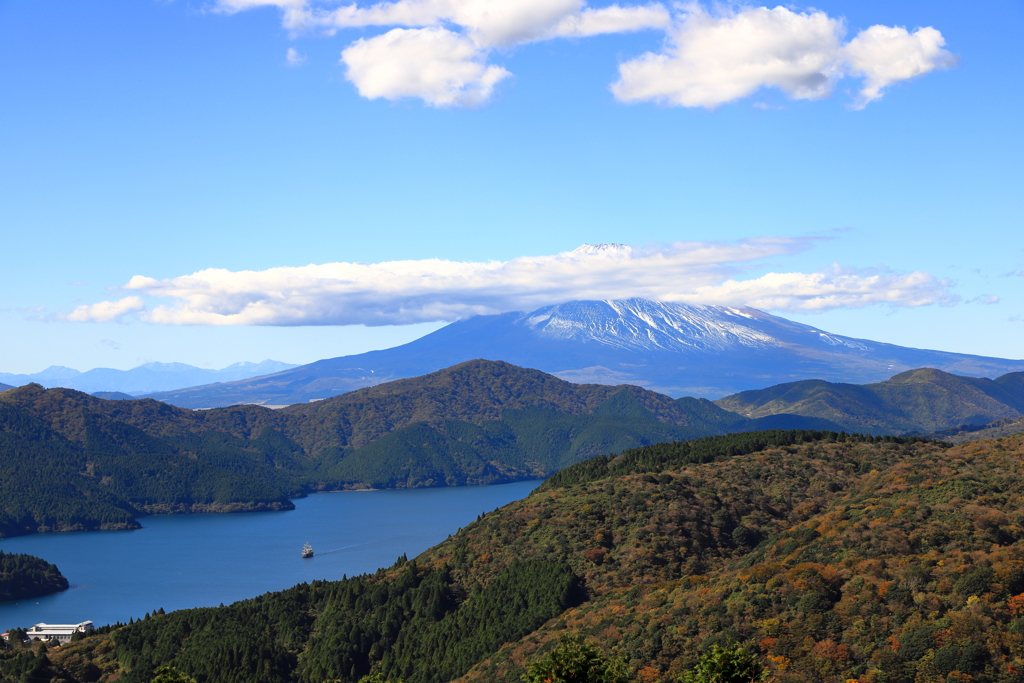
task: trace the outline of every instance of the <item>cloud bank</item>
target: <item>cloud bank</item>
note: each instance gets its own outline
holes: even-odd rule
[[[700,3],[590,6],[583,0],[399,0],[362,6],[355,3],[341,6],[321,0],[216,0],[216,9],[229,14],[269,5],[280,9],[284,26],[295,34],[315,32],[333,35],[346,28],[390,28],[385,33],[357,40],[340,54],[348,78],[364,98],[393,100],[417,98],[432,106],[479,106],[491,98],[497,85],[511,74],[503,67],[487,63],[494,52],[537,41],[651,30],[665,33],[664,49],[621,62],[612,93],[622,103],[654,102],[674,106],[710,108],[749,96],[763,88],[777,88],[793,99],[820,99],[830,95],[837,81],[845,76],[863,79],[855,109],[881,97],[885,87],[955,64],[955,57],[944,49],[945,39],[937,29],[871,26],[844,44],[845,23],[820,11],[796,12],[784,7],[745,7],[707,11]]]
[[[793,99],[817,100],[829,96],[838,80],[845,76],[858,76],[865,79],[855,109],[881,97],[884,87],[953,65],[956,58],[942,47],[946,44],[940,32],[932,28],[920,28],[912,33],[901,27],[871,26],[843,45],[845,30],[843,22],[820,11],[800,13],[784,8],[748,8],[715,16],[693,4],[669,29],[666,48],[660,53],[648,53],[619,65],[620,79],[610,87],[617,98],[624,102],[657,102],[676,106],[710,108],[751,95],[762,88],[777,88]]]
[[[913,306],[956,303],[957,298],[949,293],[950,283],[923,272],[904,274],[884,270],[854,271],[837,267],[814,273],[770,273],[750,280],[737,279],[760,260],[797,253],[811,247],[813,239],[763,238],[734,243],[682,242],[657,247],[633,248],[621,245],[584,245],[576,250],[549,256],[523,257],[503,262],[460,262],[436,259],[395,261],[371,264],[343,262],[253,271],[207,270],[163,280],[137,275],[121,288],[134,293],[121,299],[81,306],[65,316],[66,320],[108,322],[130,315],[151,323],[177,325],[394,325],[454,320],[474,315],[531,309],[571,300],[641,297],[662,301],[745,306],[778,311],[811,312],[876,305]],[[142,297],[165,301],[146,304]]]

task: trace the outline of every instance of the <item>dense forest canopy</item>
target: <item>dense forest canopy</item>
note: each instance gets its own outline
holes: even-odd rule
[[[921,440],[852,436],[839,433],[779,432],[628,451],[618,458],[582,463],[524,499],[488,514],[422,555],[367,576],[308,584],[223,607],[155,615],[48,653],[45,668],[38,653],[12,650],[0,664],[7,673],[35,666],[48,676],[71,681],[145,681],[160,666],[171,666],[200,682],[358,682],[368,672],[393,681],[518,681],[527,668],[540,672],[570,635],[611,661],[627,665],[633,680],[649,683],[689,680],[718,655],[751,656],[778,683],[867,681],[878,683],[1018,682],[1024,662],[1024,436],[954,446]]]
[[[17,600],[38,597],[65,590],[69,587],[69,583],[56,566],[40,558],[25,554],[11,554],[0,551],[0,601]]]

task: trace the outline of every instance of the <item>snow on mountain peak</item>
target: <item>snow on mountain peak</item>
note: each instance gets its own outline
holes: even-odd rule
[[[624,300],[578,301],[545,307],[524,315],[517,322],[542,337],[597,343],[617,348],[636,350],[723,350],[736,347],[759,348],[782,345],[780,341],[751,324],[754,318],[749,311],[718,306],[659,302],[638,298]]]
[[[589,244],[585,243],[572,251],[573,254],[620,254],[624,255],[628,254],[633,250],[629,246],[617,243]]]

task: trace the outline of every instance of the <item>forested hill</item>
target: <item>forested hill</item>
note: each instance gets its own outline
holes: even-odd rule
[[[102,409],[108,404],[138,403],[125,401],[104,401],[70,390],[45,390],[32,385],[0,394],[0,537],[43,531],[138,528],[136,517],[147,513],[292,508],[288,497],[302,493],[300,474],[290,469],[289,453],[270,439],[242,440],[214,431],[163,437],[152,436],[127,423],[107,416]],[[34,406],[38,415],[24,406],[32,397],[39,399]],[[153,403],[139,407],[159,413],[160,404]]]
[[[958,376],[928,367],[898,374],[886,381],[863,385],[833,383],[820,380],[809,380],[782,384],[760,390],[746,391],[715,401],[717,406],[751,418],[764,417],[782,413],[827,419],[842,425],[847,431],[897,433],[931,433],[959,426],[985,425],[994,421],[1024,416],[1024,371],[1006,374],[994,379]]]
[[[0,551],[0,601],[17,600],[38,597],[65,590],[69,587],[69,583],[56,566],[40,558],[25,554],[11,554]]]
[[[0,383],[0,392],[2,392],[13,388],[15,388],[11,386],[6,384]]]
[[[385,383],[321,401],[272,410],[253,405],[206,410],[183,409],[149,399],[130,401],[105,401],[74,390],[62,389],[45,390],[38,385],[27,385],[0,397],[0,402],[19,407],[48,422],[57,431],[70,439],[81,440],[85,412],[131,425],[152,436],[175,436],[212,430],[248,439],[269,426],[282,433],[312,455],[328,448],[359,448],[391,432],[419,423],[436,425],[457,420],[477,425],[500,420],[508,411],[537,412],[565,415],[622,414],[693,429],[717,432],[725,425],[745,428],[760,425],[715,406],[711,401],[689,398],[675,399],[631,385],[573,384],[539,371],[522,368],[503,362],[475,360],[424,376]]]
[[[674,682],[715,646],[740,646],[778,683],[869,681],[877,683],[1011,683],[1024,672],[1024,436],[953,446],[910,439],[862,437],[817,432],[773,432],[628,451],[618,460],[578,464],[528,497],[483,517],[423,555],[368,576],[304,585],[227,606],[161,614],[54,651],[45,662],[28,653],[9,654],[0,672],[23,673],[32,665],[39,680],[147,682],[157,666],[171,665],[201,683],[319,683],[325,680],[354,683],[370,672],[407,683],[518,682],[526,665],[546,655],[565,635],[580,635],[609,657],[622,658],[640,683]]]
[[[384,384],[327,400],[276,410],[251,405],[195,412],[150,400],[106,400],[72,390],[28,385],[0,394],[0,536],[54,530],[131,528],[142,513],[290,508],[289,498],[314,490],[487,484],[543,477],[584,458],[651,443],[772,427],[835,427],[824,420],[781,416],[751,420],[723,410],[705,400],[671,398],[631,386],[575,385],[543,373],[498,362],[472,361],[431,375]]]

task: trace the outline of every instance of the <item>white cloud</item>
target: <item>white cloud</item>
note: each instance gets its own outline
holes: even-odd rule
[[[615,5],[597,9],[587,8],[584,0],[400,0],[361,7],[355,3],[330,9],[302,0],[219,0],[217,7],[221,12],[232,13],[259,7],[276,6],[282,9],[284,26],[294,31],[309,30],[336,31],[340,29],[371,26],[417,28],[458,26],[480,47],[510,47],[517,44],[560,36],[586,36],[666,27],[670,22],[669,11],[660,3],[631,7]]]
[[[856,106],[861,108],[868,103],[881,97],[881,90],[894,83],[924,75],[938,68],[947,68],[955,65],[957,58],[943,48],[945,40],[939,31],[931,27],[921,28],[912,33],[901,27],[889,27],[877,25],[864,30],[848,43],[844,50],[845,56],[853,73],[865,76],[864,87],[860,93],[861,99]]]
[[[305,61],[305,57],[299,54],[293,47],[289,47],[286,53],[285,61],[287,65],[292,67],[301,65]]]
[[[852,271],[835,266],[828,271],[812,273],[770,273],[755,279],[744,281],[730,280],[717,285],[697,289],[686,301],[730,305],[743,301],[755,308],[786,311],[817,312],[838,308],[858,308],[878,304],[906,307],[913,307],[937,304],[950,306],[960,299],[947,291],[951,283],[922,272],[903,274],[887,271]]]
[[[129,296],[116,301],[106,301],[95,304],[78,306],[70,313],[63,317],[67,320],[78,322],[112,322],[130,313],[141,311],[146,307],[142,298],[138,296]]]
[[[579,13],[564,17],[547,36],[551,37],[584,37],[607,34],[666,28],[671,24],[671,17],[667,9],[658,3],[639,7],[622,7],[615,5],[600,9],[586,9]]]
[[[659,3],[630,7],[615,5],[596,9],[588,8],[584,0],[400,0],[364,6],[353,4],[331,7],[305,0],[218,0],[218,11],[232,13],[260,7],[275,6],[282,10],[284,26],[294,32],[317,31],[333,34],[340,29],[362,27],[397,27],[384,34],[358,40],[342,52],[342,61],[348,68],[348,77],[364,97],[394,99],[417,96],[433,106],[477,106],[491,97],[495,85],[511,74],[503,68],[485,63],[492,50],[540,40],[666,28],[671,22],[669,11]]]
[[[737,277],[763,259],[789,255],[811,247],[813,239],[765,238],[732,243],[684,242],[649,248],[590,246],[551,256],[523,257],[504,262],[457,262],[435,259],[367,264],[342,262],[254,271],[203,270],[189,275],[161,280],[135,275],[122,289],[169,301],[150,306],[143,312],[139,295],[77,308],[67,319],[107,322],[127,313],[138,313],[146,322],[181,325],[385,325],[452,320],[469,316],[535,308],[568,300],[642,297],[664,301],[745,305],[779,311],[816,311],[872,305],[913,306],[954,303],[948,283],[925,273],[902,274],[885,271],[850,271],[837,268],[817,273],[773,273],[746,281]]]
[[[347,78],[353,82],[362,96],[371,99],[381,98],[393,100],[409,97],[417,97],[434,106],[476,106],[489,99],[496,84],[510,75],[504,68],[485,65],[486,54],[471,41],[443,28],[394,29],[382,35],[357,41],[342,53],[342,61],[348,67]]]
[[[342,7],[317,17],[316,24],[336,29],[359,26],[435,27],[452,24],[465,29],[467,36],[481,47],[506,47],[543,38],[564,18],[579,14],[584,6],[583,0],[400,0],[361,8],[354,4]]]
[[[763,86],[777,87],[796,99],[813,99],[829,94],[835,56],[839,50],[842,22],[827,16],[824,12],[796,13],[784,8],[752,8],[718,17],[709,14],[699,6],[693,6],[669,33],[670,44],[662,54],[648,53],[620,65],[620,80],[612,86],[613,94],[623,102],[653,101],[690,107],[711,107],[752,94]]]
[[[219,11],[227,13],[233,13],[246,10],[263,7],[277,7],[285,11],[292,10],[302,10],[306,8],[307,4],[306,0],[217,0],[216,6]]]
[[[764,87],[779,89],[794,99],[819,99],[830,95],[837,80],[845,75],[862,76],[865,82],[857,108],[880,97],[883,87],[956,63],[954,56],[941,48],[946,42],[936,28],[921,28],[910,34],[905,28],[874,26],[863,31],[844,46],[845,24],[821,11],[795,12],[781,6],[773,9],[749,7],[713,16],[699,5],[693,3],[668,32],[668,43],[662,53],[647,53],[619,65],[620,79],[610,87],[614,95],[622,102],[656,102],[678,106],[710,108],[749,96]]]
[[[708,108],[749,96],[761,88],[778,88],[794,99],[819,99],[830,95],[837,80],[850,75],[865,80],[854,109],[880,97],[885,87],[956,63],[940,32],[930,26],[910,32],[900,27],[872,26],[843,46],[844,22],[815,9],[803,13],[789,9],[745,6],[708,13],[699,2],[670,5],[654,2],[645,5],[589,7],[585,0],[398,0],[361,6],[355,2],[340,6],[329,0],[215,0],[218,12],[233,13],[261,7],[278,7],[283,25],[294,33],[317,32],[332,35],[341,29],[377,27],[408,30],[361,39],[343,52],[343,62],[349,66],[349,78],[366,97],[419,97],[436,106],[476,106],[492,95],[494,84],[510,75],[503,68],[485,64],[492,50],[561,37],[580,37],[654,29],[666,32],[667,40],[662,52],[649,52],[619,64],[619,79],[610,89],[622,102],[656,102],[679,106]],[[391,47],[402,52],[392,56]]]
[[[215,10],[223,13],[232,14],[243,11],[265,7],[276,7],[282,11],[284,26],[293,29],[297,29],[307,25],[312,16],[307,0],[216,0]]]

